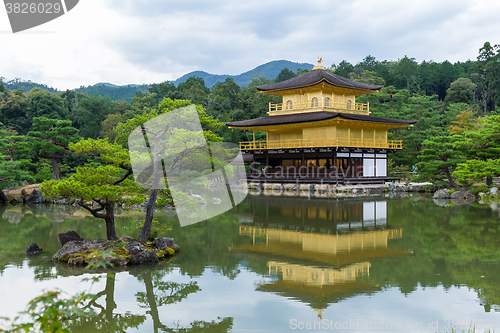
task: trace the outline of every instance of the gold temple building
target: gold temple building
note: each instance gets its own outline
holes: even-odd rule
[[[269,105],[268,116],[260,118],[226,123],[229,127],[253,132],[253,141],[240,142],[240,149],[243,153],[245,161],[265,164],[267,175],[275,174],[287,180],[306,179],[310,178],[350,183],[373,182],[381,182],[387,179],[387,164],[388,154],[404,148],[401,141],[387,139],[388,129],[412,126],[417,120],[403,120],[370,116],[370,104],[356,103],[356,97],[365,94],[378,93],[383,86],[357,82],[331,73],[318,64],[310,72],[288,80],[269,85],[256,87],[260,93],[281,96],[282,103]],[[255,141],[255,131],[266,132],[266,141]]]

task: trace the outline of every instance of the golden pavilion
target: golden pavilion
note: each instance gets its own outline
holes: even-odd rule
[[[260,93],[282,96],[282,103],[269,105],[268,116],[255,119],[225,123],[231,128],[253,131],[253,141],[240,142],[240,149],[243,153],[245,161],[265,164],[267,177],[274,175],[285,180],[305,179],[322,180],[332,180],[338,182],[374,182],[387,180],[387,155],[403,148],[401,141],[388,140],[388,129],[407,127],[417,121],[386,118],[371,116],[369,103],[356,103],[356,97],[364,94],[377,93],[383,86],[358,82],[339,76],[328,71],[323,66],[317,65],[310,72],[288,80],[269,85],[256,87]],[[266,132],[265,141],[256,141],[255,136],[256,131]]]

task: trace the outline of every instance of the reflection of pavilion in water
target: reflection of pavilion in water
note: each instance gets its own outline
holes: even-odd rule
[[[239,235],[250,238],[248,244],[232,247],[231,251],[250,253],[266,257],[270,276],[275,276],[272,281],[261,284],[257,290],[274,293],[306,303],[321,313],[329,304],[338,302],[353,295],[381,290],[378,285],[366,282],[371,265],[369,261],[380,258],[408,255],[412,252],[388,247],[388,240],[402,238],[402,229],[392,228],[387,223],[387,201],[352,201],[300,200],[284,203],[285,198],[280,198],[281,206],[267,200],[252,202],[250,209],[255,212],[253,225],[245,224],[240,225]],[[248,216],[240,211],[237,217],[248,222]]]
[[[255,226],[259,226],[283,229],[301,230],[314,232],[329,233],[350,232],[354,230],[387,229],[387,200],[381,200],[366,201],[362,200],[329,200],[319,199],[307,200],[295,197],[261,197],[247,197],[246,206],[238,206],[238,211],[232,213],[243,223],[251,223]]]

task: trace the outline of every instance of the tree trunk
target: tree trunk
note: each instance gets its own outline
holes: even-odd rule
[[[492,186],[493,182],[493,178],[491,177],[486,177],[486,185],[488,186]]]
[[[160,179],[163,174],[164,176],[165,170],[159,170],[159,158],[157,153],[160,136],[156,136],[152,150],[153,150],[153,184],[149,201],[146,208],[146,215],[144,224],[138,239],[138,242],[143,243],[147,242],[149,238],[151,231],[152,223],[153,219],[154,209],[157,197]]]
[[[484,104],[484,113],[486,116],[487,112],[487,105],[488,101],[487,97],[488,93],[486,92],[484,92],[483,100]]]
[[[457,189],[462,190],[462,189],[453,179],[450,172],[448,167],[446,167],[444,171],[447,178],[450,183],[453,187]]]
[[[93,210],[92,206],[87,205],[81,198],[78,205],[89,211],[93,216],[97,218],[104,219],[106,224],[106,231],[107,235],[106,236],[108,240],[113,240],[117,239],[115,228],[114,217],[114,208],[115,202],[103,203],[95,199],[101,207]],[[106,210],[106,214],[99,213],[104,210]]]
[[[138,242],[143,243],[147,242],[149,238],[151,231],[152,224],[155,204],[157,197],[158,191],[160,190],[156,189],[153,189],[151,193],[149,201],[146,208],[146,216],[144,224],[140,235],[138,239]]]
[[[106,225],[107,239],[110,240],[116,240],[117,238],[115,229],[114,216],[114,202],[110,202],[105,205],[106,212],[105,219]]]
[[[54,156],[52,159],[53,176],[52,179],[57,180],[61,179],[60,178],[59,170],[57,162],[57,160]]]

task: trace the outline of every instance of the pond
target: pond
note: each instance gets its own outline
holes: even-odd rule
[[[172,262],[97,273],[52,262],[51,257],[59,248],[57,234],[73,228],[86,238],[101,238],[106,235],[103,223],[69,206],[0,206],[0,316],[12,317],[25,308],[29,300],[44,290],[61,289],[67,296],[86,290],[97,294],[97,316],[71,323],[71,332],[288,332],[295,331],[432,332],[468,329],[471,322],[480,333],[486,329],[498,329],[500,322],[500,219],[498,210],[475,203],[456,206],[417,196],[390,198],[384,195],[349,199],[260,196],[249,196],[233,210],[203,222],[181,228],[173,212],[161,211],[155,214],[160,226],[172,226],[169,234],[182,249]],[[117,235],[136,235],[135,226],[145,216],[141,211],[123,211],[116,219]],[[25,257],[24,248],[34,242],[44,249],[44,253],[35,257]],[[103,277],[96,283],[83,280],[97,275]]]

